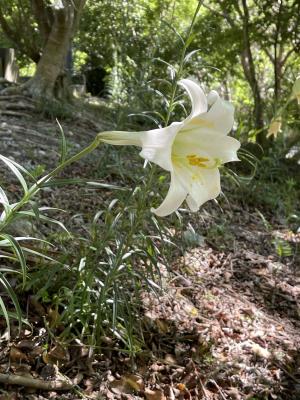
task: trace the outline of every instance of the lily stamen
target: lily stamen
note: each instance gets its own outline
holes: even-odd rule
[[[193,154],[194,155],[187,155],[186,157],[188,161],[189,164],[193,166],[196,166],[204,168],[208,167],[205,165],[208,161],[209,163],[209,158],[201,157],[198,156]]]

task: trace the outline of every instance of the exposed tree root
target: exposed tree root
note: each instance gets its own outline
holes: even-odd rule
[[[3,115],[19,117],[31,118],[33,117],[29,114],[23,112],[8,110],[1,110],[1,106],[0,109],[0,116]]]

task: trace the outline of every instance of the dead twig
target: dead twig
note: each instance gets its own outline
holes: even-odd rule
[[[211,379],[210,378],[209,382],[213,383],[219,392],[221,396],[222,399],[225,400],[226,400],[226,398],[223,391],[220,387],[215,380]]]
[[[71,382],[67,381],[47,381],[40,379],[26,377],[22,376],[7,374],[0,374],[0,383],[11,385],[15,385],[29,387],[36,389],[51,391],[54,390],[70,390],[75,386]]]

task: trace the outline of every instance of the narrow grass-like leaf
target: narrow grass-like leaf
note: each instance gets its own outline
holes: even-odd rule
[[[187,63],[190,59],[192,57],[200,51],[201,51],[201,49],[197,49],[195,50],[194,50],[187,54],[184,59],[184,63]]]
[[[195,39],[196,35],[197,34],[194,33],[190,34],[190,35],[186,41],[185,46],[185,48],[188,48],[193,41]]]
[[[19,324],[19,329],[21,328],[22,318],[22,312],[16,295],[10,284],[4,275],[0,272],[0,285],[1,283],[4,288],[4,290],[7,292],[13,303],[16,311],[17,313],[17,317]],[[6,308],[4,304],[4,308],[6,311]],[[3,311],[4,311],[2,307],[1,307]]]
[[[185,41],[179,32],[175,29],[173,25],[172,25],[166,21],[162,21],[168,28],[172,30],[179,39],[183,45],[184,47],[185,45]]]
[[[22,273],[20,271],[12,269],[13,268],[1,267],[0,270],[1,273],[4,272],[8,273],[19,274],[21,275]],[[0,258],[8,258],[6,257],[1,257],[0,255]],[[17,259],[14,260],[17,261]]]
[[[2,310],[2,313],[6,322],[8,333],[8,340],[10,340],[11,333],[10,330],[10,321],[9,317],[8,312],[2,299],[0,295],[0,310]],[[1,281],[1,273],[0,275],[0,283]]]
[[[4,161],[5,158],[7,160],[12,164],[19,170],[29,177],[35,182],[36,182],[36,180],[34,176],[24,167],[15,161],[6,157],[2,155],[0,155],[0,158]]]
[[[128,117],[141,117],[147,119],[148,119],[153,122],[154,122],[157,127],[161,127],[161,125],[159,121],[150,115],[143,113],[136,113],[132,114],[129,114]]]
[[[61,136],[60,147],[60,163],[62,163],[66,160],[67,154],[67,143],[65,135],[62,127],[57,118],[56,121],[58,125]]]
[[[169,80],[160,78],[155,78],[153,79],[149,81],[148,80],[148,84],[156,83],[161,84],[159,83],[165,84],[170,88],[168,89],[172,89],[172,84]]]
[[[128,190],[127,188],[123,188],[119,186],[104,183],[97,181],[91,181],[87,179],[81,178],[64,178],[60,179],[52,180],[41,185],[40,187],[56,187],[68,185],[83,185],[96,186],[100,188],[106,189],[117,190]]]
[[[7,310],[7,313],[9,317],[9,319],[13,319],[18,320],[18,317],[16,313],[11,311]],[[32,328],[32,326],[28,321],[26,318],[21,318],[21,322],[26,325],[30,328]],[[0,310],[0,314],[1,316],[1,312]]]
[[[54,245],[50,242],[43,239],[27,236],[25,237],[15,237],[14,239],[19,242],[20,241],[36,241],[44,243],[50,246],[54,247]],[[1,246],[3,247],[10,246],[10,242],[6,239],[0,241],[0,248]]]
[[[30,203],[32,210],[34,213],[37,221],[39,221],[40,217],[40,211],[37,203],[33,201],[30,201]]]
[[[39,219],[52,224],[55,224],[61,227],[70,237],[72,236],[68,230],[62,222],[46,216],[41,214],[40,215]],[[26,215],[31,217],[35,217],[35,215],[33,211],[20,211],[16,214],[19,215]]]
[[[16,257],[11,256],[3,254],[0,254],[0,259],[7,259],[13,262],[17,262],[18,261]],[[2,266],[0,270],[3,271],[3,267]],[[21,272],[18,271],[14,271],[19,273]],[[5,269],[4,270],[5,272]]]
[[[4,190],[0,187],[0,203],[3,205],[4,209],[3,213],[1,215],[0,219],[1,221],[9,214],[11,210],[11,205],[10,207],[9,201]]]
[[[116,185],[106,184],[101,183],[96,181],[88,181],[85,183],[89,186],[104,188],[104,189],[117,190],[126,191],[131,190],[130,188],[117,186]]]
[[[68,266],[60,262],[45,254],[35,250],[28,248],[24,246],[22,247],[23,251],[24,252],[29,253],[33,255],[35,255],[44,259],[57,263],[65,266],[68,267]]]
[[[11,162],[13,161],[1,155],[0,156],[0,160],[2,160],[10,169],[19,181],[25,193],[25,195],[28,191],[28,187],[26,182],[18,167],[16,167],[15,163]]]
[[[26,262],[26,261],[22,248],[16,239],[12,236],[8,234],[2,233],[0,236],[1,237],[8,240],[9,241],[14,252],[17,258],[20,263],[22,271],[23,282],[23,286],[25,284],[27,267]]]
[[[172,70],[174,75],[176,75],[176,68],[172,65],[164,60],[163,60],[159,58],[154,58],[153,61],[157,61],[165,65]]]
[[[9,205],[9,201],[7,197],[5,192],[1,186],[0,189],[0,203],[2,203],[4,205]]]

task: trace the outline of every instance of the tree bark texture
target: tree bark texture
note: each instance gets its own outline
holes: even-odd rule
[[[263,111],[263,107],[261,95],[260,90],[257,79],[253,57],[252,52],[250,40],[249,23],[249,12],[247,2],[247,0],[242,0],[243,14],[243,40],[244,48],[241,55],[241,59],[244,72],[246,78],[251,88],[253,94],[254,102],[254,114],[255,128],[259,131],[257,138],[260,144],[263,145],[264,137],[265,136],[261,131],[264,126]]]
[[[63,71],[65,61],[71,37],[71,32],[74,15],[72,8],[70,6],[69,10],[61,9],[55,12],[53,24],[43,51],[40,61],[38,62],[36,72],[34,76],[26,85],[26,89],[34,96],[42,96],[51,97],[54,92],[55,84],[59,76]]]
[[[67,55],[71,41],[77,27],[80,16],[86,0],[69,1],[65,1],[60,9],[53,9],[51,17],[46,7],[42,7],[44,3],[40,0],[32,0],[36,7],[36,19],[39,14],[39,25],[43,31],[43,35],[47,38],[45,44],[42,55],[38,63],[35,75],[25,85],[26,91],[30,94],[36,97],[42,97],[50,98],[54,96],[59,98],[65,96],[64,87],[64,70]]]
[[[72,39],[77,29],[82,11],[87,0],[61,0],[52,5],[46,0],[27,0],[23,2],[19,2],[13,17],[9,19],[5,13],[5,7],[0,5],[0,23],[2,30],[20,52],[28,56],[37,64],[36,73],[23,87],[26,92],[33,96],[42,97],[64,97],[65,92],[63,88],[65,81],[65,63]],[[15,27],[12,21],[19,17],[23,17],[22,22],[26,28],[26,42],[24,39],[21,26]],[[32,39],[30,33],[34,27],[33,22],[34,20],[38,27],[39,36]],[[30,20],[26,21],[26,14]]]
[[[19,73],[15,58],[15,53],[14,49],[8,48],[0,48],[0,77],[4,77],[7,81],[12,82],[17,82],[18,77],[18,73]]]

